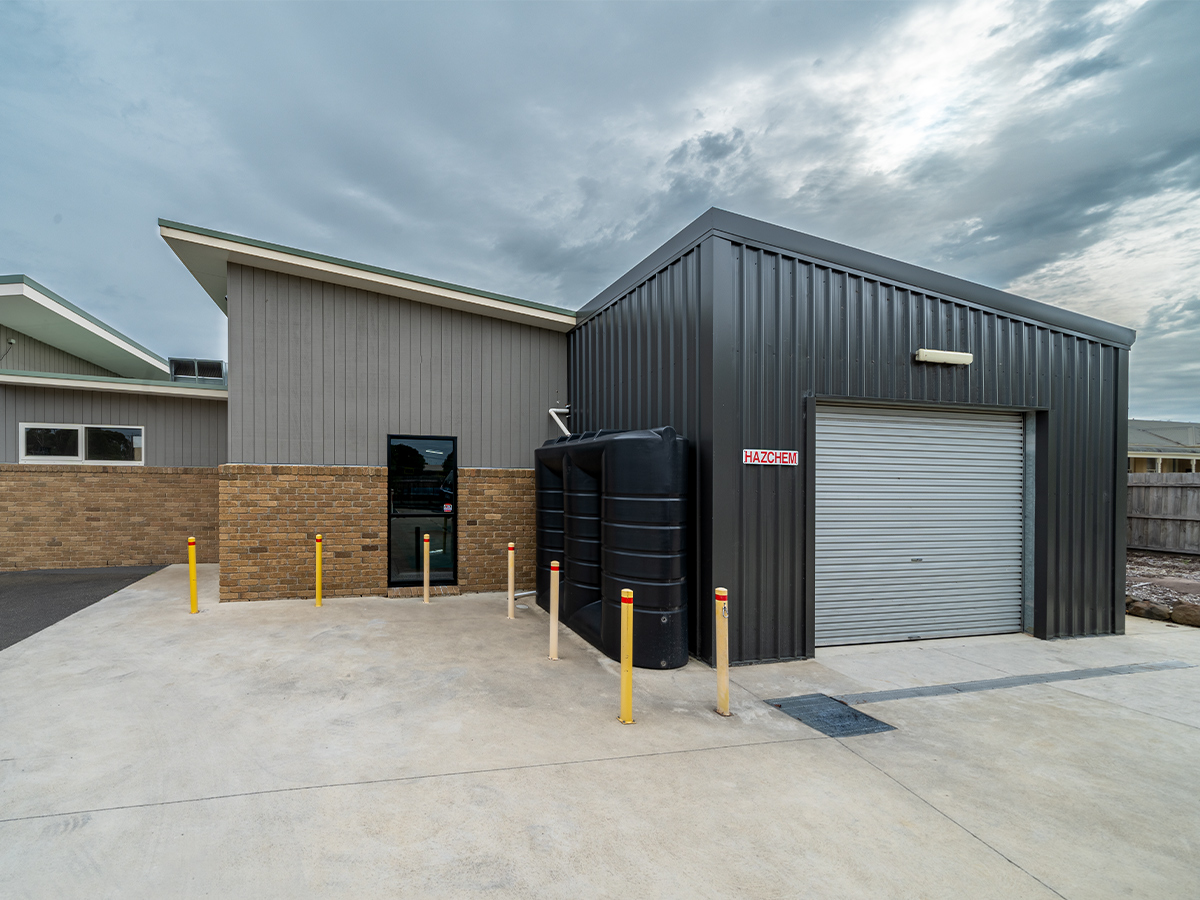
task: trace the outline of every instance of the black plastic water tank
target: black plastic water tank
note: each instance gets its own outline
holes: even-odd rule
[[[581,609],[599,601],[601,597],[601,577],[600,460],[590,439],[577,446],[569,446],[563,463],[564,479],[564,538],[566,562],[560,602],[560,618],[566,623]]]
[[[536,583],[538,602],[549,596],[550,564],[553,560],[564,561],[563,482],[562,468],[563,454],[546,454],[535,467],[535,486],[536,502],[535,515],[536,537]]]
[[[668,427],[651,430],[574,435],[549,441],[535,452],[538,493],[538,604],[548,608],[549,561],[562,551],[555,542],[560,533],[567,563],[560,606],[561,620],[615,660],[620,656],[620,591],[626,588],[634,591],[634,665],[646,668],[675,668],[687,663],[687,442]],[[564,509],[561,533],[552,528],[554,509]],[[552,493],[560,483],[564,504],[556,506]]]

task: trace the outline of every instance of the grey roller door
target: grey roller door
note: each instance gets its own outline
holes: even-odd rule
[[[816,443],[815,642],[818,646],[1020,631],[1021,625],[1023,536],[1023,420],[1020,415],[818,406]]]

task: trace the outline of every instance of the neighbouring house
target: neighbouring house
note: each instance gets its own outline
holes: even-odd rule
[[[1197,463],[1200,458],[1200,423],[1130,419],[1128,423],[1128,473],[1144,474],[1193,473],[1199,471]]]

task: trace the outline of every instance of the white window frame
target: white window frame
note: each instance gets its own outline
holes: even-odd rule
[[[144,466],[146,458],[145,426],[128,424],[67,423],[20,422],[18,431],[19,449],[19,463],[26,464],[120,466]],[[133,461],[117,460],[86,460],[86,428],[137,429],[141,431],[142,459]],[[26,435],[29,428],[73,429],[78,432],[79,455],[70,457],[62,456],[26,455]]]

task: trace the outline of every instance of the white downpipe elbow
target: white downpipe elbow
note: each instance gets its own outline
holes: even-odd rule
[[[570,412],[569,408],[552,408],[548,410],[551,417],[564,435],[569,436],[570,432],[561,419],[558,414],[563,414],[569,416]]]

